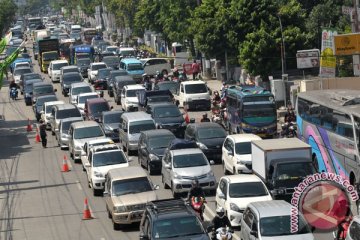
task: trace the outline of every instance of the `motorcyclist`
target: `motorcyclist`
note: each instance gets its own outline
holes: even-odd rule
[[[9,91],[10,89],[9,95],[11,95],[11,90],[12,88],[16,88],[17,90],[18,86],[15,82],[16,81],[11,81],[11,83],[9,85]]]
[[[199,183],[198,179],[194,179],[192,182],[192,186],[188,193],[188,194],[187,198],[190,203],[192,197],[202,197],[205,201],[205,195],[203,190],[199,184]]]
[[[214,92],[214,96],[213,101],[216,102],[220,103],[221,99],[219,92],[216,90]]]
[[[222,207],[218,207],[216,210],[216,215],[212,221],[213,228],[212,235],[212,240],[216,240],[216,230],[219,228],[223,227],[227,227],[231,228],[231,224],[228,218],[225,214],[224,208]]]
[[[160,71],[156,71],[156,80],[159,81],[163,80],[163,75]]]
[[[173,77],[175,78],[179,78],[180,74],[178,70],[179,69],[175,67],[173,71]]]
[[[143,79],[143,83],[144,85],[147,90],[150,90],[150,76],[147,74],[145,73],[142,75]]]
[[[297,121],[296,120],[296,116],[293,110],[294,109],[288,108],[287,113],[285,115],[284,119],[285,123],[289,123]]]
[[[201,122],[210,122],[210,119],[208,118],[206,113],[204,114],[203,115],[203,116],[201,120]]]

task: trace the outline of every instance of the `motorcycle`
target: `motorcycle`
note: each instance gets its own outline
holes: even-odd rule
[[[296,132],[297,128],[296,126],[296,122],[286,122],[281,125],[282,130],[280,134],[282,138],[292,138],[297,137],[297,133]]]
[[[10,95],[11,99],[16,100],[18,97],[18,92],[17,88],[13,87],[10,89]]]
[[[204,221],[203,213],[204,211],[205,205],[204,205],[206,201],[205,200],[203,197],[194,197],[194,195],[191,199],[190,204],[194,211],[195,211],[202,221]]]
[[[231,240],[232,238],[232,236],[233,230],[232,230],[228,227],[219,227],[221,228],[216,229],[216,240]]]

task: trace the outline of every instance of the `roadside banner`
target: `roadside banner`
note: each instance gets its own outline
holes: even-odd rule
[[[335,77],[336,69],[336,58],[334,54],[335,52],[334,36],[336,36],[338,32],[334,29],[328,28],[324,28],[322,31],[322,42],[320,60],[320,77]]]
[[[296,55],[297,63],[297,68],[300,69],[305,69],[310,68],[319,67],[320,53],[319,49],[312,49],[308,50],[301,50],[297,51]]]

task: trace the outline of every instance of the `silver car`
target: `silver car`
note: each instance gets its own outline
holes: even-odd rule
[[[164,185],[164,188],[171,188],[174,197],[177,197],[179,193],[187,192],[190,190],[192,182],[195,178],[197,178],[201,187],[205,190],[215,191],[216,185],[216,181],[215,177],[208,160],[200,148],[191,148],[187,149],[170,150],[166,151],[162,159],[162,181]],[[213,164],[213,161],[210,162]]]
[[[56,132],[56,138],[58,142],[58,146],[62,149],[68,148],[69,144],[69,140],[70,138],[68,133],[69,131],[70,125],[74,122],[82,122],[84,118],[80,117],[69,117],[71,118],[67,118],[60,120],[59,127],[59,131]]]
[[[74,105],[70,104],[63,104],[59,105],[55,105],[52,107],[51,114],[49,117],[50,124],[52,133],[52,135],[56,135],[56,134],[59,130],[59,126],[60,120],[67,118],[74,117],[82,117],[82,116],[79,110]]]

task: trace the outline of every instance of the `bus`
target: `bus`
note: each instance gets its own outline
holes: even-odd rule
[[[70,64],[72,65],[76,64],[76,59],[81,58],[90,58],[90,59],[93,63],[94,59],[94,53],[95,55],[94,47],[90,45],[84,45],[86,44],[82,45],[70,46]]]
[[[91,44],[92,39],[98,35],[98,33],[96,29],[97,28],[85,28],[83,31],[83,42],[86,44]]]
[[[75,42],[75,40],[73,39],[62,39],[61,38],[59,47],[60,53],[60,58],[63,59],[67,60],[69,63],[70,57],[70,48]]]
[[[312,159],[319,172],[327,172],[336,174],[346,179],[354,186],[358,184],[360,179],[360,161],[359,157],[360,141],[360,91],[356,90],[343,90],[338,89],[334,90],[318,90],[298,93],[296,107],[298,134],[299,139],[309,144],[312,148]]]
[[[275,100],[273,94],[263,88],[256,86],[245,85],[243,86],[232,86],[227,89],[227,106],[226,110],[227,116],[227,126],[230,133],[252,133],[264,138],[273,137],[277,132],[277,116]]]

